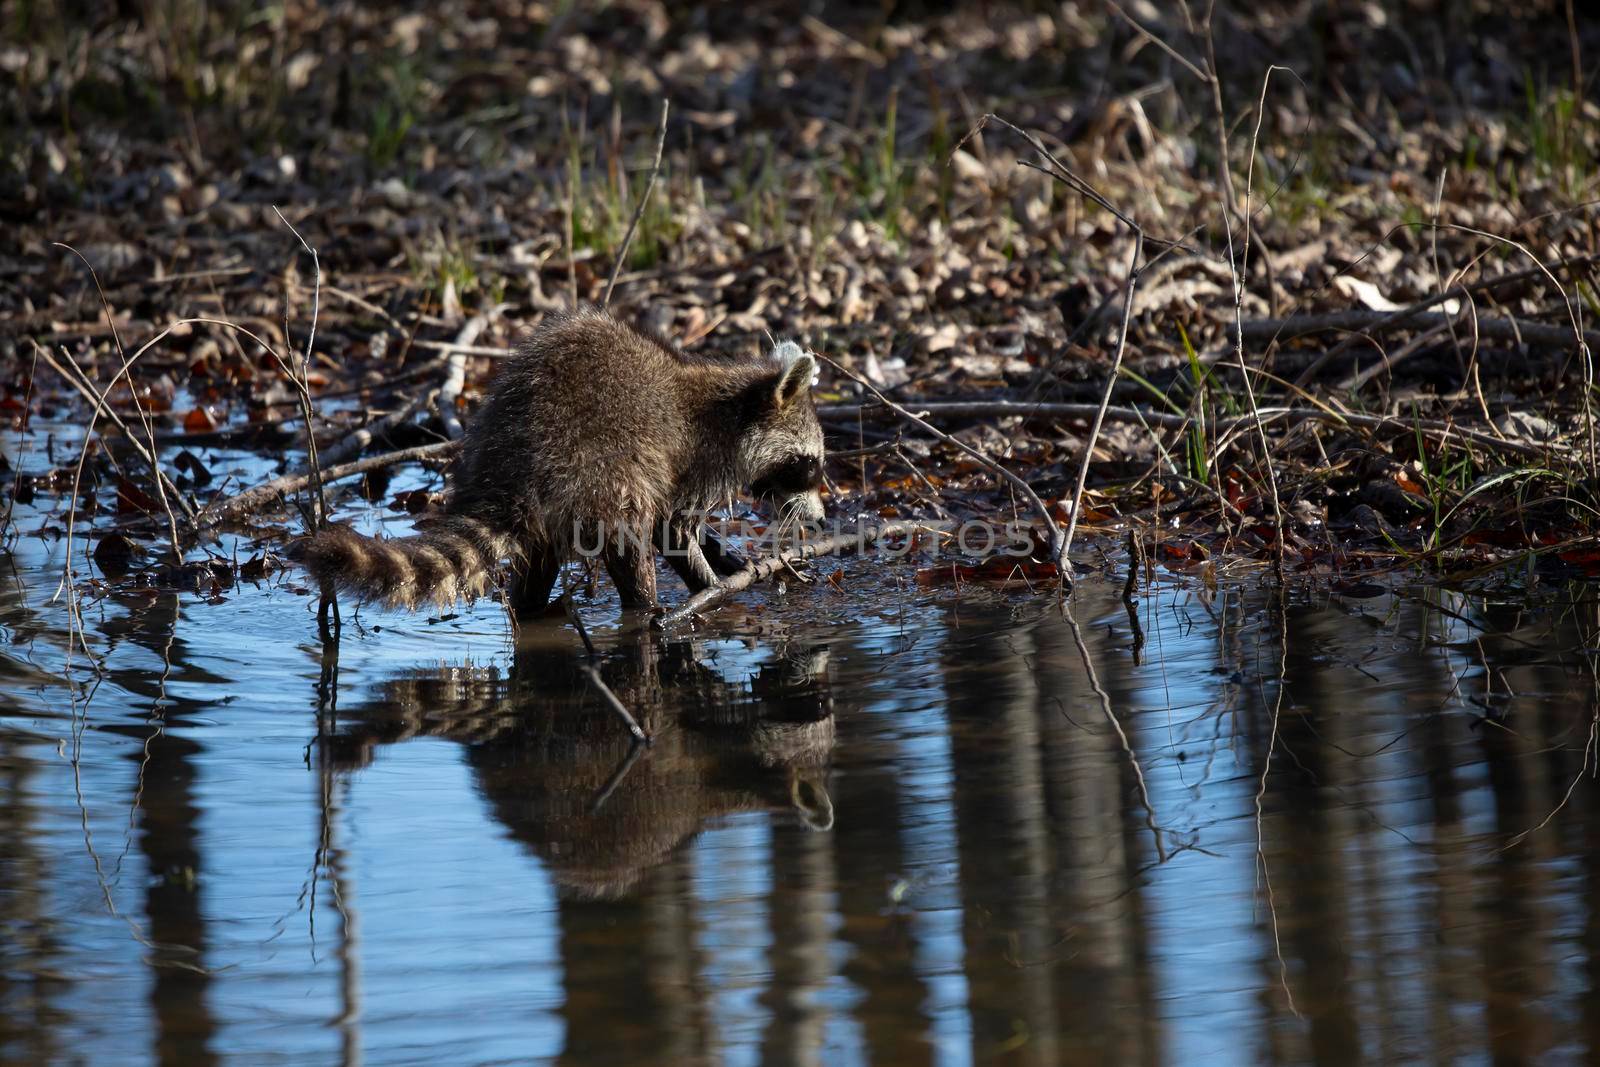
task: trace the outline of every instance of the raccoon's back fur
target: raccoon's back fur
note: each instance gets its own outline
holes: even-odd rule
[[[509,556],[519,580],[512,594],[519,611],[541,609],[577,535],[589,544],[627,529],[648,543],[654,529],[673,516],[710,509],[755,482],[780,486],[774,491],[815,502],[823,439],[809,392],[816,361],[792,344],[785,358],[722,359],[689,355],[600,311],[585,309],[548,317],[504,364],[465,438],[444,516],[399,539],[370,538],[345,528],[328,528],[302,542],[298,555],[321,585],[392,605],[444,604],[491,589],[499,561]],[[607,552],[606,563],[626,602],[654,604],[654,556]],[[702,554],[691,545],[690,561],[679,570],[695,588],[714,580]]]

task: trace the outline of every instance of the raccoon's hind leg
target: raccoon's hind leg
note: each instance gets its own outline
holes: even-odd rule
[[[654,609],[658,606],[654,557],[647,527],[641,526],[637,531],[619,527],[605,545],[604,558],[605,565],[625,609]]]
[[[521,572],[514,577],[511,589],[512,608],[518,620],[526,620],[535,618],[552,608],[551,592],[559,575],[561,560],[557,554],[547,549],[529,548],[526,552],[526,562]]]

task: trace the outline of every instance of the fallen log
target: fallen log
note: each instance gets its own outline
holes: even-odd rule
[[[1565,448],[1500,437],[1440,420],[1414,420],[1310,408],[1278,407],[1262,407],[1259,412],[1263,422],[1285,422],[1292,426],[1304,421],[1349,428],[1380,429],[1406,433],[1419,431],[1435,439],[1467,441],[1489,449],[1521,455],[1542,457],[1567,455]],[[932,417],[959,418],[1005,417],[1091,419],[1100,410],[1099,405],[1087,403],[1035,403],[1020,401],[949,401],[910,404],[911,411]],[[1167,428],[1186,429],[1193,421],[1189,415],[1112,406],[1105,410],[1105,419]],[[891,409],[874,404],[818,405],[819,418],[898,417]],[[1220,433],[1255,424],[1253,415],[1248,414],[1217,420],[1213,428]]]

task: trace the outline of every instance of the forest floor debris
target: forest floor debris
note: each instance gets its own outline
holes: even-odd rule
[[[1288,3],[1219,8],[1213,25],[1155,5],[991,8],[885,19],[841,4],[796,21],[778,3],[703,10],[628,0],[591,13],[581,6],[448,3],[396,19],[364,4],[206,6],[194,27],[114,18],[65,27],[0,4],[10,28],[0,55],[0,214],[13,238],[0,253],[0,404],[6,537],[63,537],[69,513],[95,532],[94,560],[125,566],[182,533],[191,559],[166,573],[216,573],[201,537],[223,523],[247,533],[258,572],[317,507],[307,446],[321,449],[335,515],[350,512],[351,486],[397,510],[425,514],[439,498],[412,485],[385,499],[383,469],[444,459],[519,330],[576,300],[601,302],[700,353],[732,353],[793,336],[838,362],[817,397],[830,435],[830,510],[848,521],[940,515],[1036,521],[1045,563],[1065,526],[1116,552],[1134,527],[1151,561],[1213,580],[1218,569],[1266,565],[1348,586],[1396,569],[1448,582],[1500,583],[1597,576],[1595,391],[1600,113],[1593,87],[1600,24],[1549,17],[1352,5],[1311,26]],[[210,476],[218,450],[253,451],[283,472],[255,487]],[[948,551],[922,569],[926,582],[1003,579],[1014,572]],[[96,428],[79,494],[50,428],[65,422]],[[1034,136],[1094,193],[1067,189],[1026,141],[994,125],[963,140],[990,110]],[[940,430],[930,435],[874,400],[875,393]],[[137,462],[154,446],[165,478]]]

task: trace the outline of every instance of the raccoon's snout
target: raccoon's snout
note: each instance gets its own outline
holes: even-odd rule
[[[819,523],[825,518],[825,511],[819,494],[815,489],[811,491],[793,496],[786,502],[785,507],[792,509],[797,516],[802,520],[809,523]]]
[[[821,523],[825,517],[825,509],[817,490],[810,490],[790,494],[769,491],[756,493],[757,497],[766,502],[775,517],[798,520],[805,523]]]
[[[825,515],[819,492],[822,476],[822,465],[819,457],[808,455],[794,455],[777,464],[752,484],[751,489],[755,496],[771,501],[780,513],[793,515],[805,522],[821,522]]]

